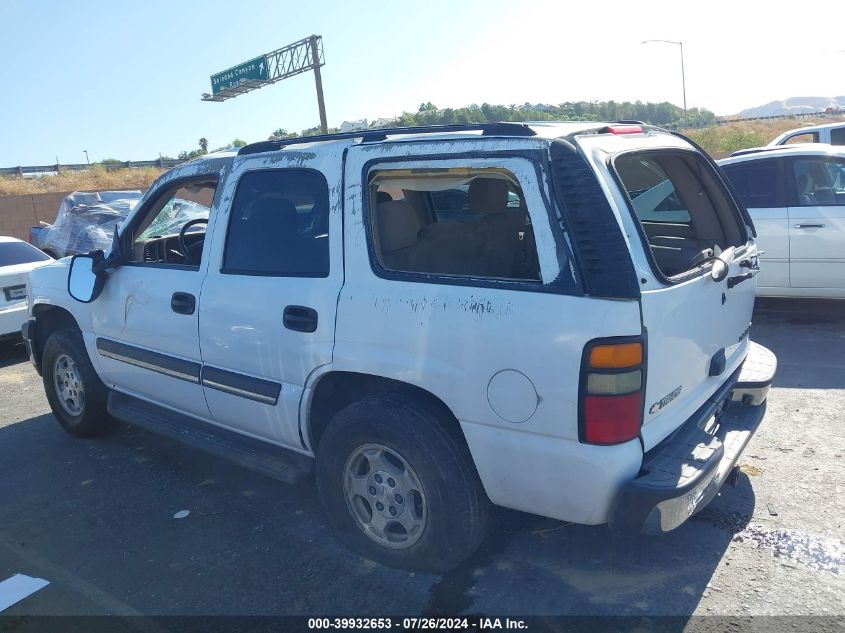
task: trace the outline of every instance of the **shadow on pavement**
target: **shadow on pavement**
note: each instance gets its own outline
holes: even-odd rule
[[[361,615],[463,613],[531,615],[597,614],[691,614],[736,531],[749,520],[755,497],[746,477],[735,490],[729,488],[695,519],[666,537],[621,539],[603,527],[575,526],[511,511],[498,511],[491,537],[470,561],[442,577],[385,568],[353,554],[333,538],[325,522],[312,482],[288,486],[138,429],[123,426],[98,440],[77,440],[63,433],[49,413],[0,428],[0,480],[0,572],[39,575],[53,581],[47,589],[9,610],[10,614],[100,613],[125,607],[146,614],[323,614]],[[68,591],[87,596],[87,602],[61,596]],[[185,519],[172,518],[183,509],[191,512]]]
[[[28,360],[25,348],[20,338],[7,338],[5,339],[0,339],[0,368],[8,367]]]

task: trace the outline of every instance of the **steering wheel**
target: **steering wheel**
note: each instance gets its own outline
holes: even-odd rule
[[[188,229],[201,223],[208,224],[208,219],[204,218],[196,218],[187,222],[180,231],[178,238],[179,247],[183,256],[188,263],[197,266],[200,262],[202,246],[204,242],[204,238],[190,245],[186,243],[186,234]],[[199,256],[196,252],[199,245]]]

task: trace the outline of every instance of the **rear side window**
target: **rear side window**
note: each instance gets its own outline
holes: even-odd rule
[[[845,127],[839,128],[831,129],[831,145],[845,145]]]
[[[24,242],[0,242],[0,267],[50,260],[50,257],[36,248]]]
[[[229,228],[226,239],[223,273],[276,276],[327,277],[329,273],[329,201],[328,188],[325,178],[316,171],[300,169],[286,169],[248,172],[240,178],[232,206]]]
[[[746,236],[737,216],[735,205],[710,165],[696,153],[684,151],[659,150],[621,154],[614,159],[613,165],[628,197],[632,211],[640,223],[658,269],[667,278],[681,276],[699,267],[704,259],[729,247],[744,245]]]
[[[376,257],[380,266],[390,271],[470,278],[483,278],[540,282],[540,267],[533,229],[522,189],[515,176],[503,168],[445,168],[441,169],[403,169],[375,171],[370,174],[371,228]]]
[[[755,160],[736,164],[723,166],[723,170],[731,181],[740,197],[747,208],[771,208],[785,206],[780,202],[778,192],[779,185],[778,170],[778,160]]]

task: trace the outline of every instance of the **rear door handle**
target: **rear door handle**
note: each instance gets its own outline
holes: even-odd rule
[[[194,313],[196,305],[196,300],[193,294],[182,292],[174,292],[171,298],[171,308],[174,313],[181,314],[190,315]]]
[[[795,223],[794,228],[825,228],[825,224],[809,223],[805,224],[796,224]]]
[[[317,329],[318,321],[318,313],[313,309],[305,306],[289,305],[284,309],[283,318],[284,327],[290,330],[309,333],[313,332]]]

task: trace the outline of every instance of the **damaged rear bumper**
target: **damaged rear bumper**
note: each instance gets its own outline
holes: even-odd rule
[[[762,421],[766,406],[765,401],[776,370],[777,363],[774,354],[762,346],[751,343],[748,355],[742,365],[708,401],[685,423],[661,443],[645,454],[639,475],[624,486],[617,500],[609,524],[614,529],[628,532],[663,533],[676,528],[712,500],[725,482],[743,451]]]

